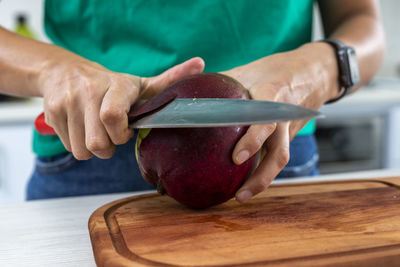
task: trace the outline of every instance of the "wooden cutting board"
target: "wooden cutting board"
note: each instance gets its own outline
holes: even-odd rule
[[[89,221],[89,228],[95,259],[98,266],[284,266],[400,266],[400,178],[388,178],[384,179],[357,180],[277,185],[273,185],[265,192],[245,204],[240,204],[233,200],[207,210],[192,210],[182,206],[169,197],[156,194],[148,194],[122,199],[103,206],[94,212]]]

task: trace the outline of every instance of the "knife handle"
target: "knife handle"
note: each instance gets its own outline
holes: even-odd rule
[[[53,128],[46,124],[45,119],[45,115],[43,111],[35,120],[34,124],[35,126],[36,131],[40,134],[43,135],[51,136],[52,135],[57,135]]]

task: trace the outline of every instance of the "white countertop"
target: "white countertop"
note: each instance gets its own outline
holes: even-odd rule
[[[4,205],[0,205],[0,266],[4,267],[13,266],[35,266],[39,267],[52,266],[95,266],[88,230],[88,220],[93,211],[105,204],[114,200],[134,195],[131,193],[125,193],[123,194],[102,195],[96,196],[67,198],[54,200],[45,200],[26,202],[18,204]]]
[[[114,200],[134,195],[136,193],[115,194],[47,200],[34,201],[8,205],[0,205],[0,267],[13,266],[95,266],[88,230],[88,220],[93,211],[105,204]],[[360,172],[321,176],[279,180],[275,183],[318,181],[383,177],[400,176],[400,170],[375,170],[377,171]]]

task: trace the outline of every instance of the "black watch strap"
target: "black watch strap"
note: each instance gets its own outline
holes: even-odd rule
[[[353,48],[347,46],[342,42],[338,40],[332,39],[325,39],[321,42],[325,42],[331,45],[335,50],[338,68],[339,80],[339,92],[343,92],[339,96],[325,103],[331,103],[335,102],[339,100],[351,92],[351,89],[357,84],[359,80],[358,73],[358,66],[354,58],[352,59],[349,57],[355,57],[355,53]],[[352,76],[357,76],[355,78]]]

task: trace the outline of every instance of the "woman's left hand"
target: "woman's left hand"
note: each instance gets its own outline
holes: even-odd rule
[[[339,94],[337,66],[335,55],[332,47],[325,43],[311,43],[289,52],[275,54],[225,72],[223,73],[234,78],[243,84],[248,90],[252,99],[282,102],[298,105],[314,109],[318,109],[327,101],[334,98]],[[232,157],[235,164],[241,164],[263,148],[266,152],[264,157],[260,159],[259,165],[245,183],[236,194],[236,198],[240,203],[265,190],[289,161],[289,145],[291,140],[307,122],[307,120],[252,125],[236,145]]]

